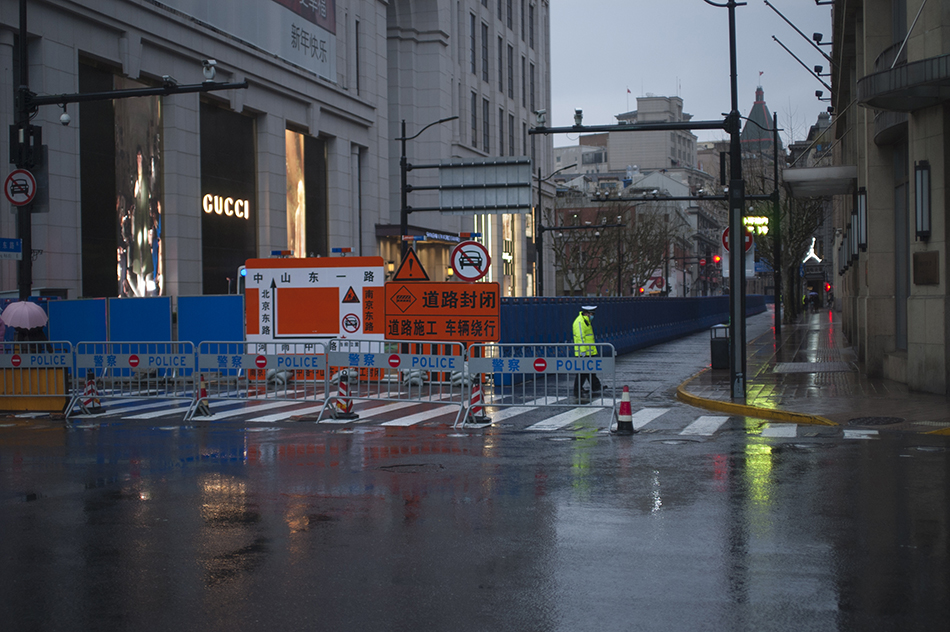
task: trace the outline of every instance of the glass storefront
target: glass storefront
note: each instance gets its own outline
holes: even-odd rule
[[[236,285],[237,270],[248,259],[257,257],[257,210],[255,140],[255,123],[253,118],[226,110],[211,103],[203,102],[200,109],[201,197],[196,209],[201,213],[203,278],[203,294],[227,294],[232,283]]]

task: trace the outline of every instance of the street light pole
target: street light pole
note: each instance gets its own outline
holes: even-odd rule
[[[710,5],[728,8],[729,18],[730,73],[731,89],[731,110],[727,118],[727,126],[730,136],[729,228],[730,272],[730,320],[729,327],[731,359],[730,366],[731,399],[746,400],[746,370],[745,343],[746,337],[745,314],[746,301],[745,294],[745,261],[743,211],[745,200],[744,182],[742,178],[742,169],[740,135],[740,115],[738,109],[736,23],[735,8],[747,4],[730,0],[724,5],[705,0]]]
[[[408,242],[402,238],[408,234],[408,217],[412,210],[408,205],[408,192],[412,189],[408,183],[408,173],[412,168],[407,159],[407,141],[415,139],[430,127],[457,119],[459,116],[452,116],[435,121],[425,126],[411,137],[406,137],[406,122],[404,118],[401,122],[401,136],[395,140],[400,140],[401,146],[400,171],[401,178],[400,213],[400,238],[402,242],[401,254],[404,258],[409,248]]]
[[[31,168],[34,161],[27,158],[32,154],[25,149],[26,144],[32,145],[30,118],[29,108],[24,97],[28,90],[27,5],[26,0],[19,0],[19,39],[18,44],[19,66],[19,85],[17,89],[16,110],[16,124],[20,146],[16,163],[17,168]],[[17,207],[17,232],[21,242],[21,257],[18,270],[19,300],[26,301],[32,293],[32,212],[33,202]]]
[[[540,166],[538,170],[538,205],[535,211],[535,228],[537,271],[534,294],[536,296],[544,296],[543,271],[543,233],[548,229],[541,224],[541,220],[543,208],[542,183],[546,181],[565,170],[577,166],[577,162],[557,169],[546,177],[542,179]]]

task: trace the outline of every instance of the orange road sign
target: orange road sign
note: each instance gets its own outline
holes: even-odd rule
[[[393,281],[429,281],[429,277],[413,249],[409,249],[393,278]]]
[[[496,342],[500,340],[500,289],[498,283],[465,284],[454,282],[405,283],[391,282],[386,284],[385,319],[385,339],[451,342]]]
[[[246,340],[253,343],[278,342],[304,342],[337,337],[382,339],[384,320],[384,263],[381,257],[325,257],[317,258],[248,259],[245,292]]]

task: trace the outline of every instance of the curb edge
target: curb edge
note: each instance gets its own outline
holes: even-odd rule
[[[840,425],[824,417],[790,411],[778,410],[703,398],[687,392],[685,387],[692,381],[710,369],[706,368],[683,382],[677,388],[677,399],[695,407],[747,416],[764,418],[776,421],[815,425],[830,426],[834,427]]]

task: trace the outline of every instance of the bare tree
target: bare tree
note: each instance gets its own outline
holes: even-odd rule
[[[584,198],[580,200],[563,199],[556,210],[558,225],[565,228],[560,231],[554,230],[553,247],[556,254],[554,262],[556,271],[571,294],[616,295],[619,288],[621,294],[646,285],[654,275],[655,271],[662,268],[669,254],[670,245],[684,229],[686,222],[682,220],[673,203],[661,201],[635,202],[619,200],[593,205]],[[611,227],[621,223],[622,228]]]

